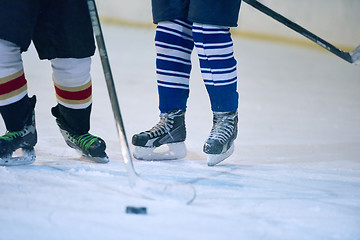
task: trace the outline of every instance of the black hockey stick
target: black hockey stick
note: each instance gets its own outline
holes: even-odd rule
[[[360,65],[360,45],[354,50],[350,52],[343,51],[337,48],[331,44],[324,40],[307,30],[295,23],[283,16],[257,1],[258,0],[242,0],[245,2],[260,11],[281,23],[309,39],[322,47],[348,62],[356,65]]]
[[[196,194],[195,190],[191,184],[170,184],[146,181],[138,175],[134,168],[131,153],[126,136],[117,96],[109,61],[106,49],[103,35],[95,2],[95,0],[87,0],[90,15],[101,61],[107,86],[118,134],[120,141],[121,151],[123,156],[123,160],[127,170],[130,187],[136,192],[144,197],[156,200],[171,200],[188,204],[192,202],[195,198]]]

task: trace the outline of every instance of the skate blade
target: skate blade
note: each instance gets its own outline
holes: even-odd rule
[[[36,157],[34,149],[22,149],[22,156],[9,156],[4,158],[0,158],[0,166],[10,166],[27,165],[31,164],[35,161]]]
[[[207,154],[207,162],[208,166],[214,166],[219,163],[223,161],[231,155],[234,151],[234,144],[232,144],[232,145],[225,153],[219,154]]]
[[[154,161],[163,160],[174,160],[186,157],[187,151],[184,141],[179,143],[175,143],[165,144],[155,148],[143,147],[141,147],[137,146],[134,151],[133,154],[134,158],[138,159],[139,160]]]
[[[102,157],[93,157],[88,155],[82,154],[82,157],[92,162],[99,163],[108,163],[109,161],[109,160],[108,156]]]

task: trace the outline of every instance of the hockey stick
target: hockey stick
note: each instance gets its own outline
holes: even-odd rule
[[[137,173],[134,168],[131,154],[126,136],[117,96],[111,70],[104,39],[95,2],[95,0],[87,0],[90,15],[101,61],[107,87],[111,103],[117,130],[120,141],[121,150],[128,175],[129,183],[133,191],[136,192],[146,198],[149,198],[155,200],[171,200],[184,203],[189,205],[195,198],[196,194],[195,190],[191,184],[170,184],[146,181],[140,176]]]
[[[341,50],[324,40],[312,33],[295,23],[283,16],[262,4],[256,0],[242,0],[245,2],[260,11],[281,23],[309,39],[322,47],[348,62],[356,65],[360,65],[360,45],[354,50],[350,52],[346,52]]]

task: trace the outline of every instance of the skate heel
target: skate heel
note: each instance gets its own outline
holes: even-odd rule
[[[221,154],[207,154],[207,165],[210,166],[214,166],[219,163],[223,161],[229,157],[230,156],[231,156],[234,151],[234,144],[232,144],[232,146],[225,152]]]

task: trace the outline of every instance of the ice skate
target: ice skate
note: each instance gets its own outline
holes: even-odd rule
[[[109,162],[108,156],[105,152],[106,146],[104,140],[89,133],[81,134],[77,134],[71,133],[66,130],[66,124],[62,123],[60,119],[55,119],[60,129],[60,131],[67,145],[72,148],[80,152],[83,156],[92,161],[99,163],[105,163]]]
[[[0,137],[0,166],[24,165],[33,163],[36,157],[35,153],[34,148],[37,142],[37,133],[35,125],[35,113],[33,110],[29,124],[25,125],[23,129],[19,131],[12,132],[8,131],[4,135]],[[13,155],[16,151],[17,154],[19,149],[21,150],[20,155],[17,156]]]
[[[186,147],[184,142],[186,137],[185,118],[185,112],[182,110],[174,110],[167,113],[160,114],[160,120],[154,127],[147,131],[139,133],[134,135],[132,139],[132,143],[136,146],[133,155],[136,159],[143,160],[168,160],[179,159],[185,157],[187,152]]]
[[[213,166],[226,159],[233,153],[234,149],[234,141],[237,136],[237,132],[238,114],[236,110],[232,112],[223,112],[225,113],[217,112],[213,112],[213,126],[209,137],[206,141],[204,145],[203,150],[207,155],[207,162],[208,166]]]

